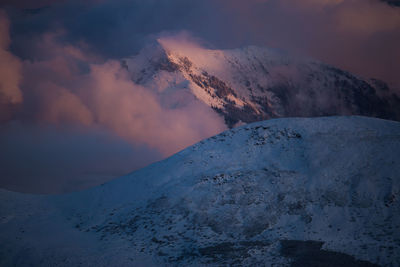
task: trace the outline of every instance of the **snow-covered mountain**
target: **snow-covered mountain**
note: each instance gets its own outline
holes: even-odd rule
[[[186,149],[165,160],[103,185],[82,192],[57,196],[35,196],[0,190],[0,266],[197,266],[201,265],[280,266],[398,266],[400,260],[400,122],[362,117],[325,117],[310,118],[275,119],[246,125],[222,133]]]
[[[163,103],[171,107],[181,105],[189,94],[205,103],[223,116],[227,125],[231,127],[241,122],[246,123],[281,117],[309,117],[339,115],[362,115],[394,120],[400,120],[400,98],[392,92],[384,82],[373,79],[368,81],[326,64],[306,58],[297,58],[271,49],[252,46],[241,49],[229,50],[212,50],[203,48],[193,43],[172,38],[165,37],[159,39],[156,43],[148,44],[137,56],[124,60],[123,64],[130,72],[134,81],[151,89],[159,95]]]

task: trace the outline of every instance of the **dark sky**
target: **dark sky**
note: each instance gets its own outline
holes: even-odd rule
[[[186,106],[179,110],[166,110],[153,95],[131,81],[118,64],[118,60],[136,53],[148,42],[161,34],[173,35],[183,31],[210,48],[226,49],[252,45],[267,46],[286,50],[293,54],[312,57],[368,78],[379,78],[400,89],[400,8],[377,0],[141,0],[103,0],[81,1],[54,0],[32,1],[0,0],[0,187],[27,192],[62,192],[100,183],[160,159],[188,145],[223,129],[218,120],[201,107]],[[207,127],[193,123],[193,117],[206,123]],[[121,98],[129,100],[132,105],[120,105]],[[137,114],[135,121],[125,114]]]

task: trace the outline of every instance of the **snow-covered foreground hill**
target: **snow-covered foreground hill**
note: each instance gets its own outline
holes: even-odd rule
[[[156,43],[150,43],[137,55],[124,61],[123,64],[131,74],[132,80],[157,94],[161,102],[169,108],[185,105],[193,97],[204,103],[224,117],[226,125],[230,127],[242,123],[248,123],[272,118],[287,117],[309,117],[339,115],[360,115],[400,121],[400,97],[383,82],[375,79],[367,80],[329,65],[307,58],[295,57],[270,48],[252,46],[230,50],[216,50],[206,49],[192,42],[170,37],[159,38]]]
[[[400,123],[363,117],[328,117],[279,119],[254,123],[230,130],[192,146],[165,160],[101,186],[77,193],[57,196],[36,196],[0,191],[0,266],[9,266],[166,266],[214,265],[267,266],[362,266],[399,266],[400,260]]]

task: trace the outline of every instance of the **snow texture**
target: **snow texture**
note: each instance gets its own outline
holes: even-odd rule
[[[334,67],[311,59],[294,57],[273,49],[251,46],[240,49],[228,50],[212,50],[203,48],[193,43],[178,41],[174,38],[163,37],[156,43],[149,44],[137,55],[122,62],[131,74],[133,81],[146,87],[158,94],[162,102],[171,107],[181,105],[190,95],[195,97],[206,104],[224,117],[226,125],[232,127],[242,124],[274,118],[285,117],[310,117],[340,115],[360,115],[400,121],[400,97],[393,92],[384,82],[374,79],[366,80]]]
[[[39,196],[0,191],[0,266],[197,266],[201,265],[278,266],[400,266],[400,122],[354,116],[339,117],[274,119],[247,125],[224,132],[186,149],[167,159],[98,187],[68,195]]]

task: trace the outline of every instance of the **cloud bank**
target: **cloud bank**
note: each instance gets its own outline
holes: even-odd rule
[[[14,107],[22,102],[22,93],[19,87],[22,78],[21,71],[21,64],[20,60],[9,51],[10,42],[9,31],[9,22],[7,16],[4,11],[0,10],[0,122],[9,119],[11,111]]]
[[[14,74],[24,79],[8,88],[6,96],[19,95],[15,99],[8,97],[11,103],[17,102],[21,105],[0,128],[4,148],[0,153],[2,180],[2,187],[18,190],[17,184],[21,185],[22,191],[55,192],[62,192],[76,188],[86,187],[111,178],[108,171],[97,170],[95,163],[112,168],[116,177],[159,159],[170,155],[207,137],[217,134],[225,129],[222,119],[204,104],[189,95],[180,101],[180,106],[170,107],[163,105],[158,95],[148,89],[134,83],[119,61],[92,54],[83,42],[78,46],[63,43],[60,39],[66,34],[62,31],[44,34],[31,43],[35,52],[35,59],[21,60],[13,56],[19,67],[12,70]],[[86,172],[95,173],[100,177],[93,182],[93,176],[86,176]],[[92,138],[101,141],[95,142],[85,142]],[[128,151],[121,151],[123,143]],[[18,121],[18,127],[9,126]],[[112,152],[112,156],[106,156],[108,150]],[[113,160],[105,161],[113,156]],[[58,131],[52,131],[54,126]],[[117,146],[113,151],[112,145]]]
[[[49,125],[15,122],[0,126],[0,161],[1,187],[11,190],[30,193],[64,193],[82,189],[97,185],[128,173],[135,169],[141,168],[153,161],[159,160],[163,157],[159,152],[144,145],[134,145],[120,138],[111,132],[107,131],[100,127],[82,127],[67,125]]]
[[[14,39],[13,50],[23,57],[31,57],[30,40],[39,34],[61,28],[66,29],[65,42],[76,43],[84,40],[97,53],[110,58],[119,58],[129,56],[138,51],[151,35],[164,31],[174,31],[187,30],[218,48],[235,48],[249,44],[269,46],[287,50],[293,53],[311,56],[363,76],[379,78],[391,83],[400,84],[400,79],[397,74],[400,69],[399,57],[400,31],[400,8],[392,6],[381,0],[301,0],[297,1],[285,0],[211,0],[195,1],[173,0],[122,0],[104,1],[67,1],[53,1],[53,5],[33,14],[9,8],[13,24],[13,35]]]

